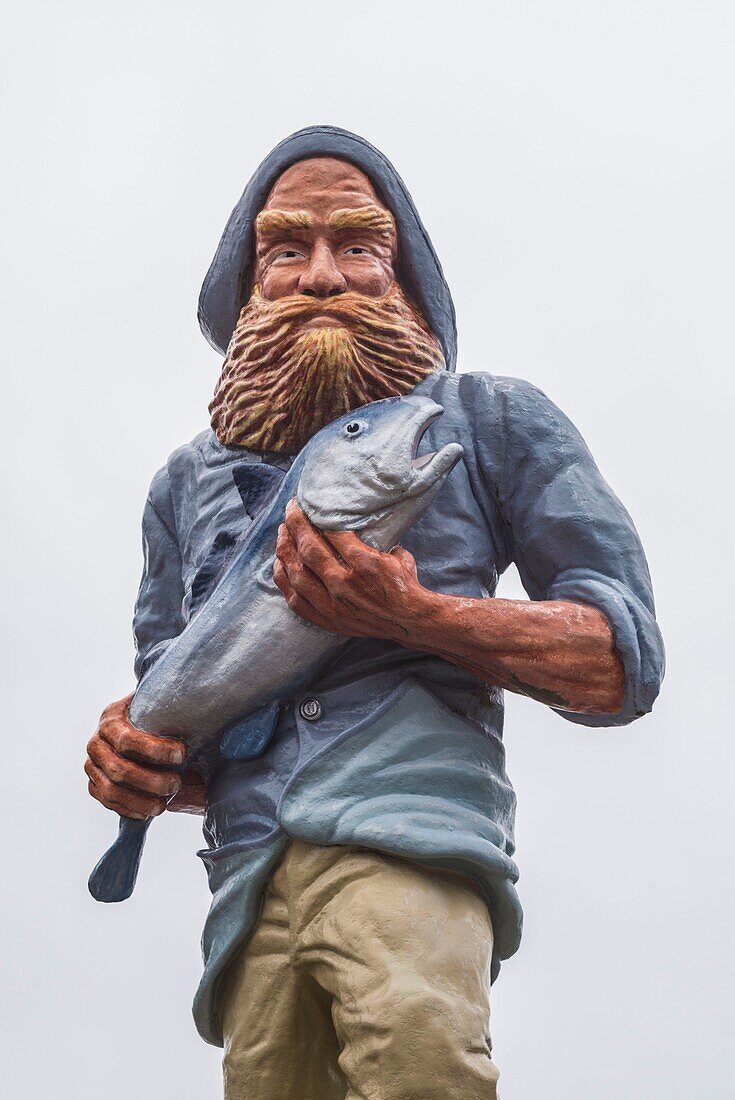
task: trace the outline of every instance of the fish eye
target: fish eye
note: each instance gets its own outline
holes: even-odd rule
[[[352,438],[362,433],[367,427],[366,421],[356,420],[348,423],[344,429],[344,434]]]

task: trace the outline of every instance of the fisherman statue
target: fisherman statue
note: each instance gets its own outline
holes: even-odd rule
[[[503,690],[531,696],[569,721],[589,726],[623,726],[652,709],[665,665],[646,561],[631,519],[603,479],[577,430],[547,397],[528,383],[479,371],[456,374],[455,310],[437,256],[405,186],[388,160],[361,137],[333,127],[316,125],[284,139],[259,166],[228,222],[201,292],[198,317],[206,338],[225,358],[210,408],[212,426],[174,453],[153,480],[143,516],[145,566],[135,611],[137,693],[107,707],[88,746],[86,769],[92,797],[121,815],[120,837],[92,875],[89,888],[103,901],[131,893],[147,824],[166,809],[204,814],[205,862],[213,897],[203,936],[204,972],[193,1006],[197,1028],[206,1041],[224,1047],[225,1100],[448,1100],[487,1100],[498,1095],[488,1027],[490,982],[519,945],[522,920],[513,842],[515,797],[504,767]],[[493,600],[499,576],[514,562],[529,600]]]

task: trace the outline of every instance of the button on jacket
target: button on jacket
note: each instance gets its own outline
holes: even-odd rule
[[[257,918],[262,889],[291,837],[314,843],[360,845],[472,876],[490,906],[495,937],[493,970],[517,948],[522,930],[513,839],[515,798],[504,767],[502,692],[441,659],[378,640],[356,639],[349,642],[327,674],[281,711],[275,735],[260,758],[247,761],[223,761],[209,783],[204,852],[214,898],[203,936],[205,971],[195,1002],[195,1019],[203,1037],[221,1044],[216,1001],[217,983],[226,964],[246,941]],[[550,400],[527,382],[478,373],[456,375],[443,370],[420,383],[413,392],[433,397],[446,411],[429,429],[423,445],[431,451],[453,440],[462,444],[465,456],[449,476],[432,505],[402,542],[416,557],[420,582],[432,590],[458,596],[493,597],[499,575],[514,561],[531,600],[574,600],[597,607],[608,619],[625,673],[625,695],[621,712],[606,717],[557,712],[565,719],[591,726],[624,724],[649,711],[658,692],[664,661],[646,561],[632,521],[602,477],[577,430]],[[139,676],[185,626],[193,606],[206,597],[212,561],[250,522],[235,484],[238,468],[263,461],[284,469],[289,461],[221,445],[209,430],[175,452],[154,479],[143,520],[145,567],[134,618]]]
[[[303,701],[299,707],[299,712],[302,718],[311,721],[316,721],[321,717],[322,711],[322,706],[318,699],[310,698]]]

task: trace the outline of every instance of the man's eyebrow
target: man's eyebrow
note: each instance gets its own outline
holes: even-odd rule
[[[330,226],[335,229],[366,229],[388,234],[394,234],[396,229],[394,217],[390,211],[376,205],[369,205],[364,207],[340,209],[333,212],[329,220]]]
[[[287,211],[275,209],[261,211],[256,217],[256,228],[259,233],[271,233],[302,229],[307,229],[313,227],[313,220],[307,211]]]

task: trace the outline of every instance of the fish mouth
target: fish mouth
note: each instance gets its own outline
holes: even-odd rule
[[[431,452],[421,455],[418,454],[419,448],[424,437],[430,426],[442,416],[444,412],[436,412],[429,415],[419,427],[416,433],[413,443],[411,453],[411,465],[414,470],[419,470],[431,462],[436,456],[438,452]]]
[[[429,427],[443,415],[443,409],[427,415],[418,427],[413,442],[410,455],[410,464],[412,473],[411,484],[407,495],[413,496],[415,493],[423,491],[440,478],[449,472],[463,454],[463,447],[458,443],[448,443],[436,451],[419,454],[420,445]]]

